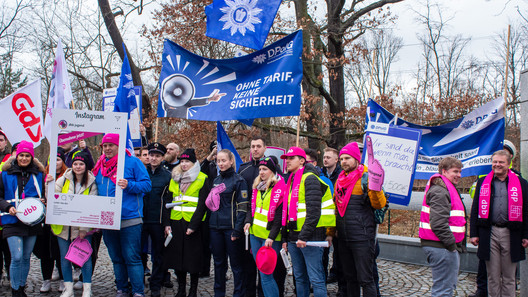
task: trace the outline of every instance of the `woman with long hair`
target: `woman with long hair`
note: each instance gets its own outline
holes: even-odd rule
[[[164,206],[163,219],[166,235],[172,234],[173,237],[164,252],[164,262],[167,268],[174,268],[178,281],[178,285],[177,297],[196,297],[197,295],[199,274],[202,266],[203,250],[201,223],[205,218],[205,203],[209,190],[207,175],[200,171],[200,165],[197,161],[194,149],[190,148],[184,151],[178,158],[180,162],[172,171],[172,178],[169,185],[169,190],[164,198],[165,203],[172,203],[179,202],[184,204],[167,209]],[[186,281],[187,273],[190,273],[191,279],[189,294],[186,296]]]
[[[89,156],[81,151],[73,159],[72,168],[68,169],[57,181],[55,185],[55,192],[62,193],[89,195],[98,195],[97,187],[95,182],[95,178],[89,167],[92,163],[88,161]],[[72,241],[78,237],[87,240],[91,243],[91,235],[87,235],[91,228],[57,225],[52,225],[51,227],[54,234],[57,235],[61,258],[61,266],[64,279],[64,284],[65,288],[60,297],[74,297],[73,286],[73,281],[72,264],[69,260],[65,259],[66,254]],[[91,291],[92,262],[90,257],[81,268],[83,276],[83,293],[82,297],[91,297]]]
[[[18,204],[25,199],[34,197],[39,198],[41,202],[45,203],[44,180],[45,167],[34,157],[34,150],[33,143],[25,141],[21,141],[18,145],[16,151],[16,157],[11,159],[3,166],[2,177],[0,180],[0,210],[8,214],[2,215],[3,233],[3,238],[7,238],[8,243],[11,254],[10,277],[12,296],[19,297],[26,297],[24,290],[30,266],[30,258],[36,240],[37,234],[41,233],[42,228],[41,224],[30,225],[25,224],[16,217]]]
[[[251,211],[246,214],[246,223],[244,227],[245,232],[249,231],[250,235],[252,253],[255,260],[258,252],[263,247],[272,248],[277,254],[277,256],[280,260],[282,213],[282,206],[283,196],[286,186],[282,177],[277,174],[277,165],[278,161],[272,157],[267,157],[259,161],[259,174],[253,183],[253,187],[251,203]],[[270,275],[260,271],[260,275],[264,297],[280,297],[279,289],[272,272]]]
[[[209,221],[210,229],[211,250],[213,255],[215,276],[214,291],[215,297],[221,297],[225,296],[226,286],[226,274],[228,266],[227,262],[228,257],[234,278],[234,291],[232,296],[237,297],[241,297],[245,295],[245,289],[243,286],[243,268],[242,257],[244,246],[244,234],[243,230],[244,222],[249,203],[247,185],[245,180],[235,172],[236,165],[235,158],[232,152],[226,149],[224,149],[217,153],[217,162],[220,173],[215,179],[213,184],[214,186],[207,199],[207,205],[211,211],[211,216]]]

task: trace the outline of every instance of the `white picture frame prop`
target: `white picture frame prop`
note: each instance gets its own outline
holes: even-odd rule
[[[46,224],[50,224],[118,230],[120,230],[122,198],[122,189],[116,185],[115,197],[96,196],[77,194],[64,194],[55,192],[55,179],[48,184],[46,215]],[[58,143],[58,134],[76,132],[80,134],[94,134],[115,133],[119,134],[119,145],[117,169],[117,180],[122,179],[124,175],[125,155],[127,127],[127,113],[93,111],[85,110],[53,109],[50,146],[50,156],[49,172],[56,172],[56,159]],[[96,163],[99,156],[93,156]]]

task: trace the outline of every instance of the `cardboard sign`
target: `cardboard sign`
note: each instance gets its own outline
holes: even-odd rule
[[[116,185],[115,197],[109,197],[75,194],[55,193],[55,179],[48,184],[46,219],[46,224],[53,224],[116,230],[120,229],[122,198],[122,189]],[[52,109],[53,115],[51,129],[52,133],[50,143],[50,156],[57,156],[58,134],[73,133],[119,133],[119,145],[117,169],[117,180],[122,179],[124,175],[124,171],[127,125],[127,113],[122,113],[80,110]],[[50,165],[49,172],[56,172],[56,158],[50,158]],[[95,162],[100,156],[94,156]]]
[[[375,158],[379,161],[385,171],[385,178],[383,186],[383,190],[390,195],[389,199],[390,203],[405,205],[409,205],[412,190],[421,136],[420,130],[395,126],[390,126],[387,124],[377,123],[378,125],[368,125],[366,133],[372,138],[373,150]],[[368,155],[364,149],[363,156],[363,163],[368,165]]]

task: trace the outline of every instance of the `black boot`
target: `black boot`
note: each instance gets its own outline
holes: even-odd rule
[[[18,289],[11,288],[12,290],[12,297],[20,297]]]
[[[184,272],[178,272],[176,273],[177,277],[178,285],[178,290],[176,295],[174,296],[177,297],[185,297],[186,295],[186,273]]]
[[[190,288],[189,292],[188,297],[197,297],[198,282],[199,278],[199,273],[194,273],[196,274],[191,274],[191,281]]]
[[[23,297],[27,297],[27,296],[24,290],[25,290],[25,287],[24,286],[20,286],[18,292],[19,295],[17,296]]]

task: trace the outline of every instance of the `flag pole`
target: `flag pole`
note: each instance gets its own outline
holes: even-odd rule
[[[299,143],[300,127],[300,114],[297,119],[297,127],[296,142],[296,146],[299,147]]]
[[[159,141],[158,140],[158,129],[159,123],[159,119],[157,116],[156,120],[155,135],[155,142]]]
[[[511,25],[508,25],[507,37],[506,56],[505,76],[504,81],[504,98],[505,104],[504,113],[506,116],[507,103],[508,103],[507,99],[508,95],[508,79],[509,67],[510,47],[510,35]]]

